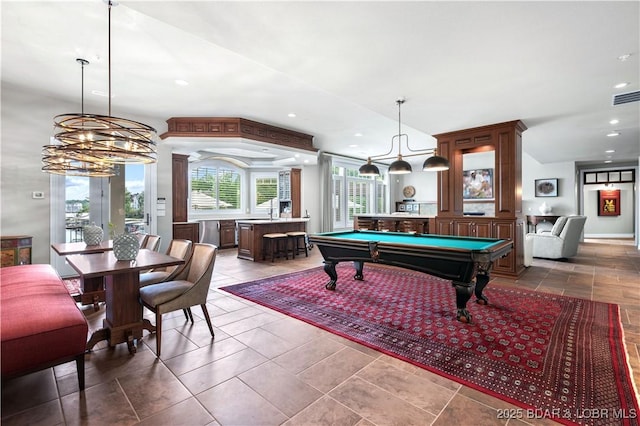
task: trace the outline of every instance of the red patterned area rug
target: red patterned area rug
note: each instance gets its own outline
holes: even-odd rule
[[[80,279],[78,278],[64,278],[63,281],[67,290],[72,297],[77,295],[80,294]]]
[[[448,281],[413,271],[367,264],[364,270],[364,281],[353,281],[354,269],[347,263],[337,265],[338,278],[336,291],[326,291],[325,286],[329,279],[322,267],[222,288],[226,291],[294,317],[514,404],[524,409],[521,416],[524,420],[545,417],[564,424],[613,425],[623,424],[638,425],[638,400],[631,378],[623,341],[623,334],[617,305],[490,285],[484,290],[490,305],[483,306],[469,301],[468,307],[474,319],[470,325],[455,319],[455,291]]]

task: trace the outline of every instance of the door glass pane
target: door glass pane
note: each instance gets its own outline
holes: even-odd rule
[[[89,225],[89,206],[90,194],[89,177],[71,176],[65,176],[65,242],[79,242],[83,241],[83,226]]]
[[[148,233],[145,214],[144,204],[145,186],[145,175],[144,164],[125,164],[125,231],[128,233]]]

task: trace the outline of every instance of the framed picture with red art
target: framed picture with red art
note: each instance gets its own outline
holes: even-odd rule
[[[614,190],[598,190],[598,216],[620,216],[620,189]]]

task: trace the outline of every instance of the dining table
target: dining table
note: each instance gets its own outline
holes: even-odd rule
[[[139,275],[140,271],[158,267],[170,266],[183,264],[185,260],[147,249],[141,249],[134,260],[117,260],[112,250],[108,251],[86,254],[75,254],[67,256],[67,263],[84,279],[99,278],[103,279],[106,299],[106,309],[103,327],[93,332],[87,343],[86,348],[89,352],[98,342],[106,340],[111,347],[126,342],[130,353],[134,354],[136,350],[135,341],[141,338],[145,329],[150,332],[154,332],[155,328],[148,319],[143,319],[143,308],[139,301]]]
[[[73,295],[74,299],[83,305],[93,304],[95,311],[99,310],[99,303],[106,302],[103,277],[86,278],[81,276],[80,279],[79,292]],[[100,253],[113,250],[113,240],[106,240],[96,245],[88,245],[82,242],[53,243],[51,247],[59,256],[66,256],[76,254],[87,254]]]

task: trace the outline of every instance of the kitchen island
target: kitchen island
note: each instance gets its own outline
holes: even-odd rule
[[[262,261],[263,255],[263,235],[270,233],[284,233],[296,231],[302,231],[306,232],[308,218],[281,218],[279,219],[240,219],[236,220],[238,232],[238,258],[254,261]]]

